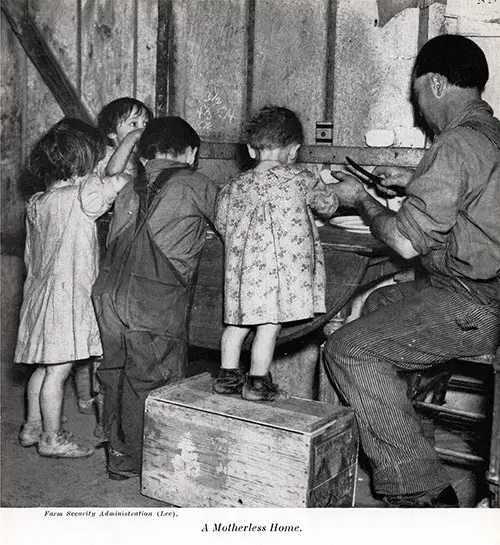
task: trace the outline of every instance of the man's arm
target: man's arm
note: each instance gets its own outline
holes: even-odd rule
[[[366,192],[363,187],[364,195],[360,196],[359,201],[358,209],[365,222],[369,224],[372,233],[376,238],[384,243],[395,251],[405,259],[411,259],[419,255],[410,241],[399,232],[396,220],[396,213],[390,210],[385,207]]]
[[[406,259],[410,259],[419,255],[409,240],[401,234],[397,226],[396,213],[388,209],[375,199],[365,190],[363,185],[354,177],[342,172],[332,172],[331,181],[341,180],[340,182],[330,186],[336,193],[340,201],[341,205],[356,208],[364,220],[369,226],[374,236]],[[325,180],[328,175],[323,172],[321,177]]]

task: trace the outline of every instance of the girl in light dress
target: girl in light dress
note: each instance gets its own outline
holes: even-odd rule
[[[30,157],[28,168],[34,179],[43,181],[46,190],[33,194],[27,203],[25,261],[27,271],[15,357],[17,363],[36,365],[27,385],[27,416],[19,435],[20,444],[25,447],[36,446],[41,456],[74,458],[88,457],[93,453],[93,448],[80,443],[69,432],[62,429],[61,418],[65,383],[75,363],[102,354],[100,338],[91,298],[91,289],[97,275],[99,254],[96,226],[96,219],[109,209],[118,193],[128,180],[126,174],[101,178],[93,173],[98,162],[104,155],[104,144],[98,131],[80,120],[67,118],[54,125],[36,145]]]
[[[332,217],[338,206],[338,199],[321,180],[302,167],[294,166],[303,138],[303,129],[295,113],[285,108],[268,105],[253,117],[247,128],[247,145],[250,156],[257,161],[257,165],[222,188],[218,201],[215,224],[225,243],[224,330],[221,343],[221,368],[213,386],[214,392],[221,394],[241,394],[244,399],[271,401],[289,396],[273,382],[270,371],[276,340],[283,323],[312,318],[315,314],[325,312],[325,274],[323,253],[312,210],[325,218]],[[240,367],[240,354],[244,340],[253,329],[255,334],[251,350],[251,365],[248,376]]]

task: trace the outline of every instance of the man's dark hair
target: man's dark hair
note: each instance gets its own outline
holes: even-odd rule
[[[463,36],[445,34],[431,39],[422,47],[417,56],[413,72],[414,79],[429,73],[437,73],[446,77],[451,84],[464,88],[476,88],[482,93],[489,76],[487,61],[481,48],[471,40]]]
[[[257,150],[268,149],[274,149],[287,146],[291,144],[302,144],[303,140],[303,129],[300,121],[295,113],[287,108],[272,105],[264,107],[256,114],[252,118],[247,125],[246,130],[246,142],[252,147]]]
[[[200,137],[190,124],[180,117],[171,116],[155,118],[149,121],[138,143],[138,149],[139,155],[145,159],[154,159],[157,153],[169,153],[176,156],[185,152],[188,147],[195,148],[200,148]]]
[[[126,120],[135,109],[139,114],[144,113],[150,120],[153,116],[151,110],[142,102],[136,99],[129,97],[123,97],[106,104],[97,116],[97,124],[99,129],[106,138],[110,133],[115,133],[119,123]]]

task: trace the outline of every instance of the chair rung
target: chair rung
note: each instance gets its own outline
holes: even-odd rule
[[[477,393],[484,394],[487,390],[483,381],[479,380],[474,380],[464,377],[452,376],[448,383],[448,387],[453,390],[472,393]]]
[[[417,401],[412,404],[416,409],[420,409],[426,411],[431,411],[437,413],[453,416],[469,421],[476,422],[481,422],[485,420],[485,416],[482,414],[469,412],[451,408],[441,405],[424,402]]]
[[[440,447],[435,447],[435,451],[437,452],[439,456],[445,460],[458,461],[456,460],[463,461],[474,464],[480,464],[487,463],[485,459],[479,456],[473,454],[456,451],[448,449],[444,449]]]

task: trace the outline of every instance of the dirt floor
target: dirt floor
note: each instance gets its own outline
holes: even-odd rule
[[[17,438],[24,414],[24,386],[29,370],[4,362],[3,371],[1,406],[2,414],[2,430],[1,442],[2,466],[1,507],[161,507],[167,505],[141,494],[139,478],[122,481],[112,481],[107,476],[105,466],[105,452],[102,447],[97,449],[92,457],[82,460],[53,459],[40,457],[34,448],[21,448]],[[89,443],[99,444],[93,434],[96,422],[94,415],[79,414],[73,382],[68,379],[64,411],[67,421],[65,427]],[[455,486],[463,507],[473,507],[482,498],[485,491],[482,477],[469,470],[449,466],[448,470]],[[355,507],[378,507],[382,505],[371,495],[368,473],[360,466],[358,474]],[[204,371],[214,371],[218,363],[211,357],[193,362],[190,369],[191,374]]]

